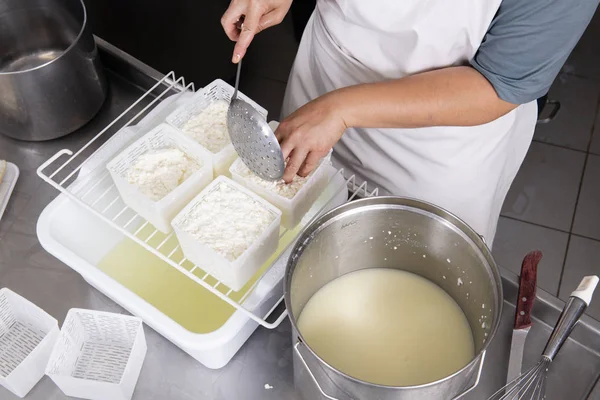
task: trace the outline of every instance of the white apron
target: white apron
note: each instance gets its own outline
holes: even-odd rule
[[[319,0],[316,10],[306,28],[287,87],[282,113],[284,117],[311,100],[333,90],[351,85],[393,79],[437,68],[467,64],[476,52],[502,0]],[[533,102],[522,106],[489,124],[473,127],[437,127],[413,129],[348,129],[334,149],[333,159],[336,166],[344,168],[347,175],[356,175],[358,181],[367,181],[371,188],[378,187],[381,193],[416,198],[433,203],[459,216],[492,244],[502,204],[509,188],[525,156],[533,135],[537,111],[537,105]]]

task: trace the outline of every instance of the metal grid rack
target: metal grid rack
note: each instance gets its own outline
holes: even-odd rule
[[[194,92],[194,83],[186,84],[184,77],[178,78],[171,72],[166,75],[119,116],[76,152],[66,149],[59,151],[38,168],[37,173],[44,180],[72,200],[92,213],[127,237],[133,240],[186,276],[266,328],[272,329],[278,326],[288,314],[285,310],[272,322],[266,321],[283,300],[283,295],[265,315],[257,315],[251,310],[244,306],[244,301],[264,276],[269,273],[274,264],[262,272],[261,276],[245,292],[235,292],[190,262],[184,257],[179,244],[173,232],[167,235],[160,232],[135,212],[124,204],[106,168],[106,163],[123,149],[132,141],[116,141],[115,129],[122,133],[122,128],[133,127],[150,114],[152,109],[169,97],[187,94]],[[354,176],[342,180],[343,171],[339,169],[329,183],[328,192],[332,194],[322,207],[312,213],[315,219],[342,190],[350,190],[349,202],[358,197],[377,196],[377,189],[369,191],[366,181],[358,186]],[[281,257],[295,241],[298,235],[297,231],[282,230],[279,239],[288,245],[276,256]],[[89,154],[93,143],[105,142],[97,150]],[[338,174],[337,187],[332,186]]]

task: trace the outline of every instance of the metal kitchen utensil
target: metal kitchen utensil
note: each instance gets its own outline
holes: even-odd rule
[[[527,399],[538,400],[545,399],[545,384],[547,371],[550,365],[576,325],[588,306],[599,280],[598,276],[586,276],[569,298],[565,306],[542,354],[540,361],[531,369],[518,377],[492,395],[488,400],[516,400]]]
[[[499,324],[503,301],[501,279],[495,262],[482,238],[472,229],[453,215],[431,204],[411,199],[381,196],[354,201],[330,211],[309,224],[297,240],[288,261],[285,276],[285,302],[292,326],[294,381],[301,398],[308,400],[340,399],[419,400],[461,399],[478,385],[487,349],[494,338]],[[415,386],[398,387],[377,385],[350,377],[327,363],[304,340],[296,322],[308,300],[323,286],[342,275],[373,266],[399,269],[418,274],[443,288],[460,306],[472,328],[475,350],[472,360],[459,371],[437,381]]]
[[[531,313],[536,294],[537,268],[543,254],[539,251],[534,251],[527,254],[523,261],[521,270],[517,304],[515,316],[515,323],[512,337],[507,376],[507,383],[509,383],[521,374],[523,354],[526,339],[532,324],[531,319]]]
[[[227,125],[231,141],[239,156],[249,169],[264,180],[275,181],[283,177],[285,165],[280,145],[273,131],[259,112],[249,104],[237,96],[242,60],[238,64],[234,93],[232,97],[227,116]]]
[[[93,35],[89,25],[84,2],[80,0],[0,0],[0,133],[16,139],[28,141],[40,141],[54,139],[75,131],[92,119],[103,104],[107,93],[107,87]]]

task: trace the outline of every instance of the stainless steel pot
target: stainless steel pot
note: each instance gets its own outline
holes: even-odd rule
[[[304,399],[409,400],[445,399],[460,398],[477,385],[488,345],[493,338],[500,320],[502,304],[501,278],[489,250],[480,236],[455,216],[433,205],[415,200],[392,197],[375,197],[345,204],[333,210],[311,223],[297,241],[288,263],[285,278],[285,301],[293,328],[295,386]],[[306,344],[297,327],[296,321],[309,299],[324,285],[342,275],[358,270],[377,267],[396,268],[417,274],[436,283],[452,296],[464,311],[472,329],[476,348],[474,359],[461,370],[450,376],[429,384],[407,387],[393,387],[377,385],[355,379],[330,366]]]
[[[106,83],[101,67],[95,42],[87,21],[86,9],[82,0],[0,0],[0,133],[20,140],[39,141],[57,138],[73,132],[85,124],[98,112],[106,96]]]

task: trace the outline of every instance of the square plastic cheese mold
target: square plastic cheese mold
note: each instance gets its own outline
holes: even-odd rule
[[[225,285],[235,291],[239,291],[272,255],[278,248],[281,217],[281,211],[244,187],[224,176],[220,176],[195,198],[173,221],[173,226],[185,257],[190,261]],[[234,261],[230,261],[200,241],[183,229],[185,222],[195,211],[207,194],[219,189],[220,184],[225,184],[236,190],[243,192],[259,206],[268,210],[273,215],[274,220],[260,236]]]
[[[45,368],[54,345],[59,335],[59,330],[57,321],[41,309],[21,296],[3,287],[0,291],[0,385],[22,398],[33,388],[44,375]]]
[[[200,89],[188,103],[180,107],[167,117],[166,122],[177,129],[185,135],[183,128],[188,121],[201,113],[211,104],[220,100],[229,103],[234,92],[234,88],[222,80],[218,79],[202,89]],[[229,168],[237,156],[237,154],[231,142],[218,153],[211,153],[213,157],[214,176],[225,175],[229,176]],[[266,121],[267,116],[267,111],[242,93],[238,92],[238,97],[247,102],[264,116]],[[200,144],[194,141],[198,146],[202,147]]]
[[[141,318],[97,311],[78,309],[72,309],[68,312],[45,372],[67,396],[93,400],[129,400],[132,396],[146,355],[147,347]]]
[[[260,196],[278,208],[282,211],[282,226],[288,229],[292,229],[299,224],[306,213],[307,213],[326,187],[329,181],[329,177],[326,166],[330,165],[329,159],[324,159],[313,173],[309,177],[304,184],[292,198],[288,198],[281,195],[258,184],[254,181],[242,175],[244,170],[247,168],[239,157],[233,164],[230,169],[233,180],[241,184]]]
[[[211,155],[204,149],[195,145],[192,141],[184,137],[173,128],[165,124],[161,124],[128,147],[116,157],[108,163],[107,167],[122,198],[126,205],[132,209],[163,233],[168,233],[172,232],[171,221],[184,206],[213,180],[213,172]],[[170,193],[160,200],[155,201],[142,194],[135,185],[130,184],[126,177],[128,170],[141,155],[150,151],[173,147],[177,148],[201,164],[201,168]]]

